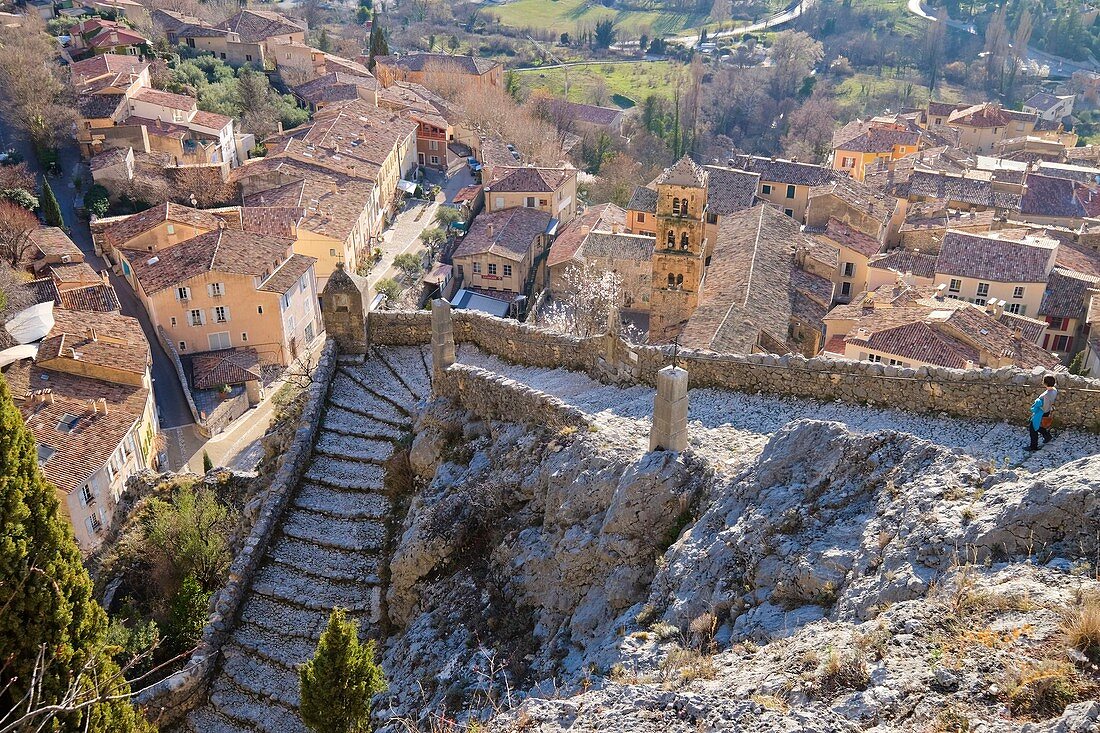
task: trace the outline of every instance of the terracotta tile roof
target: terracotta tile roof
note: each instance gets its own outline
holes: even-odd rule
[[[882,226],[886,226],[896,211],[898,204],[897,200],[878,191],[869,185],[845,177],[817,186],[811,187],[809,194],[809,207],[812,212],[814,198],[832,196],[844,202],[850,209],[875,220]]]
[[[60,295],[56,286],[52,278],[48,277],[44,277],[29,281],[25,284],[36,304],[59,301]]]
[[[707,174],[707,212],[721,216],[752,207],[756,201],[755,195],[759,185],[759,174],[712,165],[707,165],[705,169]],[[655,213],[656,207],[656,194],[653,198]]]
[[[116,313],[58,309],[54,308],[55,325],[40,346],[35,362],[44,366],[54,359],[73,359],[72,351],[77,351],[79,362],[96,365],[103,368],[136,374],[144,374],[150,358],[148,343],[136,319]]]
[[[115,116],[127,100],[125,94],[82,94],[78,96],[77,105],[80,116],[88,120],[97,119],[103,119]]]
[[[196,389],[213,389],[223,385],[243,384],[248,381],[261,381],[259,357],[254,348],[235,348],[197,354],[191,358],[192,376],[192,386]]]
[[[148,134],[155,137],[172,138],[183,140],[193,135],[191,129],[184,125],[163,121],[159,119],[141,117],[137,115],[131,115],[118,124],[124,126],[145,127]]]
[[[482,254],[493,254],[505,256],[515,260],[521,260],[531,252],[532,244],[537,237],[545,233],[552,217],[547,213],[538,209],[519,207],[496,212],[484,213],[475,218],[468,232],[454,253],[453,258]]]
[[[43,257],[61,257],[68,254],[73,261],[83,261],[84,253],[77,247],[63,230],[57,227],[51,227],[43,226],[32,232],[28,237]]]
[[[130,55],[112,54],[100,54],[88,59],[72,63],[69,67],[71,80],[75,89],[82,94],[93,93],[106,87],[129,86],[132,77],[140,74],[149,67],[148,63]]]
[[[319,102],[331,102],[343,99],[358,99],[361,89],[373,91],[378,89],[378,83],[374,78],[347,74],[343,72],[329,72],[317,78],[294,87],[292,91],[299,98],[315,104]]]
[[[1056,266],[1068,270],[1091,276],[1100,276],[1100,252],[1059,237],[1059,246],[1056,258]]]
[[[563,120],[569,122],[578,122],[607,127],[615,125],[622,119],[624,113],[622,109],[576,103],[563,99],[555,98],[550,101],[550,110],[555,120]]]
[[[662,172],[654,182],[658,185],[666,184],[704,188],[707,183],[707,172],[692,160],[687,154]]]
[[[59,284],[80,283],[96,283],[102,281],[99,275],[87,262],[76,262],[78,263],[49,265],[47,269],[54,281]]]
[[[130,30],[123,28],[105,28],[98,34],[92,38],[87,42],[89,47],[94,49],[105,48],[111,48],[126,45],[147,45],[150,41],[139,34]]]
[[[902,249],[897,249],[871,257],[867,265],[872,268],[895,271],[902,274],[911,273],[916,277],[933,278],[935,274],[936,256]]]
[[[1090,295],[1089,291],[1100,286],[1100,277],[1081,274],[1056,267],[1050,273],[1039,310],[1038,315],[1047,317],[1080,319],[1086,316],[1088,303]]]
[[[113,286],[106,283],[67,290],[58,294],[57,302],[63,309],[104,313],[109,312],[118,312],[122,309]]]
[[[546,265],[552,267],[574,259],[590,232],[596,230],[611,231],[614,226],[625,227],[626,211],[612,203],[607,203],[590,207],[570,222],[558,234],[551,246]]]
[[[946,200],[991,208],[997,206],[998,202],[995,198],[992,182],[990,181],[926,171],[914,171],[909,178],[908,187],[908,197],[921,197]],[[1013,199],[1011,194],[1009,199],[1004,199],[1001,203],[1011,206]]]
[[[1059,178],[1065,178],[1086,184],[1097,184],[1100,180],[1100,169],[1092,166],[1079,165],[1041,161],[1036,167],[1038,173],[1042,175]]]
[[[1023,338],[1033,343],[1037,343],[1044,332],[1048,325],[1045,321],[1029,318],[1025,316],[1004,312],[997,318],[998,322],[1013,330],[1020,328]]]
[[[494,192],[514,192],[518,193],[531,192],[553,192],[557,190],[566,182],[576,176],[577,170],[570,168],[545,168],[521,166],[501,166],[493,169],[493,175],[492,180],[485,184],[486,188]]]
[[[903,325],[876,331],[866,336],[850,336],[845,340],[850,344],[893,355],[903,360],[919,361],[952,368],[965,368],[968,361],[975,365],[979,362],[979,351],[921,321],[917,321]]]
[[[834,217],[830,217],[824,233],[817,235],[829,241],[853,250],[867,257],[871,257],[879,252],[882,246],[877,239],[855,229]]]
[[[373,76],[367,67],[361,63],[334,55],[326,53],[324,55],[326,72],[338,71],[352,75],[363,77],[371,77]]]
[[[146,210],[120,219],[113,219],[108,223],[99,227],[103,240],[112,247],[123,247],[136,237],[166,222],[210,230],[218,228],[223,220],[209,212],[169,202],[165,202]]]
[[[847,151],[867,153],[888,153],[901,146],[918,146],[920,133],[912,130],[901,130],[871,125],[857,120],[841,128],[833,137],[833,149]]]
[[[409,71],[420,72],[427,70],[438,70],[447,73],[458,73],[480,75],[487,73],[501,64],[491,60],[468,56],[453,56],[445,54],[417,53],[403,56],[393,55],[376,57],[376,63],[386,66],[395,66]]]
[[[948,119],[949,125],[963,125],[978,128],[1006,127],[1013,120],[1036,121],[1037,115],[1030,113],[1023,113],[1005,109],[997,104],[989,103],[983,103],[952,112]]]
[[[162,250],[155,255],[146,252],[127,250],[125,254],[142,288],[149,295],[184,282],[197,275],[208,272],[220,272],[266,278],[288,258],[293,241],[289,239],[258,235],[231,229],[216,229]]]
[[[280,294],[284,294],[298,283],[301,277],[310,271],[317,259],[315,258],[295,253],[287,259],[265,280],[256,289]]]
[[[900,232],[931,230],[951,228],[963,228],[989,231],[996,217],[996,212],[992,210],[973,211],[969,212],[951,211],[945,211],[941,214],[924,218],[920,218],[921,211],[916,207],[924,203],[931,203],[939,206],[943,201],[934,202],[919,202],[911,204],[907,213],[910,217],[900,227]]]
[[[244,9],[218,25],[218,27],[238,34],[241,41],[248,43],[259,43],[273,36],[288,35],[304,32],[304,27],[284,16],[274,12]]]
[[[627,210],[656,214],[658,194],[654,189],[643,186],[635,186],[630,199],[626,207]]]
[[[1085,207],[1078,198],[1074,181],[1066,179],[1034,174],[1028,174],[1026,181],[1026,188],[1020,202],[1020,213],[1044,216],[1070,218],[1081,218],[1087,215]]]
[[[768,182],[809,186],[818,186],[846,176],[823,166],[781,159],[771,159],[759,156],[739,155],[730,159],[729,167],[759,174],[761,182]]]
[[[1025,242],[1008,239],[995,235],[982,236],[954,231],[949,231],[943,241],[936,265],[936,273],[974,278],[984,281],[1012,283],[1037,283],[1046,281],[1048,272],[1048,261],[1058,243],[1054,240],[1034,237]]]
[[[303,197],[306,184],[304,178],[283,185],[255,192],[243,198],[244,207],[297,207],[303,204]]]
[[[195,109],[197,105],[197,100],[188,96],[145,87],[140,89],[133,95],[132,99],[176,110],[189,111]]]
[[[1025,101],[1022,105],[1029,107],[1045,112],[1057,106],[1062,100],[1058,97],[1052,94],[1045,92],[1037,92]]]
[[[652,258],[654,247],[654,237],[623,232],[617,233],[606,231],[592,231],[584,240],[580,249],[581,258],[591,258],[621,260],[631,260],[636,262],[647,261]]]
[[[798,223],[768,205],[762,204],[720,219],[717,239],[698,307],[688,320],[679,341],[686,346],[720,352],[749,353],[761,346],[770,350],[786,348],[790,320],[805,312],[796,303],[797,298],[816,295],[817,287],[808,292],[798,289],[800,284],[807,285],[809,281],[796,274],[795,251],[801,245],[811,245],[812,241],[800,231]]]
[[[114,148],[107,150],[92,157],[89,161],[89,165],[92,171],[96,171],[121,164],[126,160],[132,148],[127,147],[125,148]]]
[[[191,117],[191,124],[200,125],[209,129],[218,130],[222,130],[231,125],[233,121],[231,117],[211,112],[199,110]]]
[[[267,234],[282,237],[292,238],[296,236],[296,231],[299,223],[305,215],[305,209],[299,206],[282,206],[262,207],[246,206],[241,208],[241,216],[244,231],[256,234]]]
[[[927,106],[928,116],[939,116],[946,117],[957,110],[967,108],[972,105],[965,103],[955,103],[936,101],[930,101]]]

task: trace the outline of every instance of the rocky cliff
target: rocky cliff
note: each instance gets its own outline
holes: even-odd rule
[[[597,420],[588,429],[549,429],[478,419],[442,399],[421,405],[409,457],[417,482],[392,557],[386,607],[394,630],[386,646],[390,730],[409,722],[426,727],[444,720],[488,720],[496,730],[553,731],[1100,731],[1100,583],[1096,582],[1100,531],[1100,455],[1021,466],[1002,458],[978,457],[898,430],[859,430],[837,422],[796,419],[764,440],[722,445],[730,433],[697,425],[693,451],[646,454],[634,433]]]

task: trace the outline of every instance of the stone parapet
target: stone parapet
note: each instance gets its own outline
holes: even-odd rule
[[[512,421],[520,420],[538,428],[545,428],[556,431],[569,427],[587,430],[589,423],[586,415],[580,410],[551,395],[547,394],[504,376],[471,365],[455,364],[436,375],[440,388],[437,393],[450,399],[481,418]]]
[[[197,647],[184,668],[140,693],[136,701],[145,710],[148,717],[162,727],[177,721],[199,703],[214,671],[219,651],[233,625],[241,604],[293,492],[310,461],[314,441],[320,424],[328,390],[337,364],[336,343],[330,338],[324,345],[314,372],[307,399],[298,428],[270,485],[264,493],[255,521],[243,546],[230,567],[226,584],[211,598],[212,611],[204,628]]]

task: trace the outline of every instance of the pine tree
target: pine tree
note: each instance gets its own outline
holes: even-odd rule
[[[202,458],[203,462],[203,470],[204,474],[208,473],[213,470],[214,467],[213,462],[209,455],[204,449]]]
[[[54,487],[45,480],[39,469],[35,444],[10,396],[6,381],[0,378],[0,610],[0,687],[12,683],[0,696],[0,710],[8,710],[27,695],[29,682],[40,659],[41,691],[30,707],[39,710],[46,705],[56,704],[81,672],[80,700],[99,700],[105,695],[127,695],[130,689],[105,650],[106,614],[92,598],[92,585],[67,522],[61,517]],[[125,698],[98,703],[60,717],[60,729],[98,733],[148,731],[152,729]],[[39,716],[28,728],[35,729],[47,719]],[[91,687],[93,678],[99,681],[99,689]]]
[[[375,644],[373,640],[361,645],[358,638],[358,625],[355,621],[347,619],[344,610],[337,608],[332,611],[327,626],[321,636],[314,657],[300,668],[300,714],[305,725],[315,733],[352,733],[369,729],[370,703],[373,695],[384,690],[386,685],[382,670],[375,660]]]
[[[48,226],[64,227],[64,223],[59,204],[53,192],[48,180],[43,179],[43,193],[41,199],[41,205],[43,216]]]
[[[369,43],[368,68],[373,71],[376,57],[389,55],[388,43],[386,39],[385,34],[379,21],[377,10],[372,15],[372,25]]]

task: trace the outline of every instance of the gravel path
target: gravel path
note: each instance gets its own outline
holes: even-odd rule
[[[206,703],[190,713],[181,729],[187,733],[306,733],[298,714],[298,666],[311,656],[333,606],[343,607],[363,624],[380,619],[381,582],[378,575],[387,535],[385,520],[391,507],[384,493],[385,461],[393,454],[396,442],[411,429],[410,408],[429,393],[429,376],[423,352],[417,347],[397,347],[378,351],[361,366],[342,365],[331,386],[329,404],[320,429],[311,462],[245,599],[236,628],[225,647]]]

